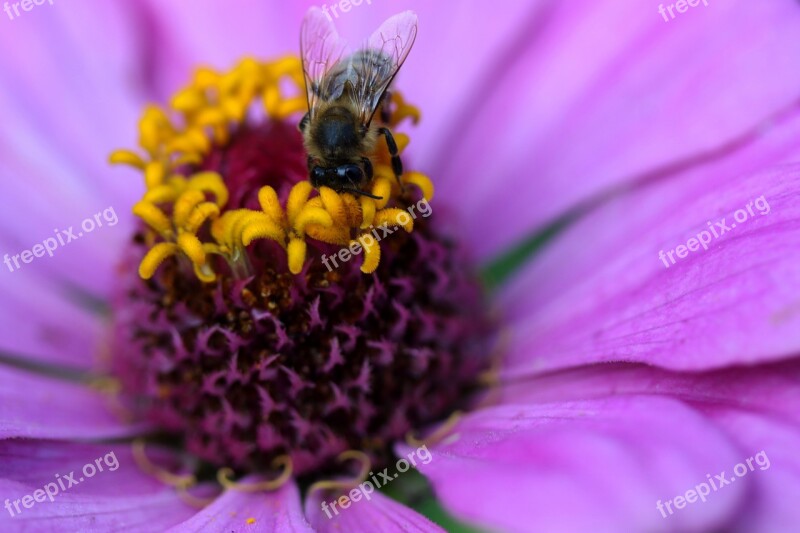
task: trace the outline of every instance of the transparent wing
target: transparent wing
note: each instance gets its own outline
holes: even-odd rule
[[[328,75],[339,63],[345,47],[345,43],[339,36],[331,20],[317,7],[312,7],[305,15],[301,29],[300,44],[309,110],[312,116],[320,100],[329,100],[334,93],[341,94],[343,85],[346,80]]]
[[[370,122],[384,94],[409,53],[414,42],[417,32],[417,15],[410,10],[390,17],[374,32],[362,49],[347,58],[334,70],[342,72],[335,79],[340,86],[344,86],[342,79],[352,84],[351,95],[358,110],[361,122],[366,125]]]

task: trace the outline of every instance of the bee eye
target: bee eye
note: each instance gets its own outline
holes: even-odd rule
[[[347,179],[355,183],[360,182],[362,178],[363,174],[361,170],[358,166],[354,165],[348,165],[345,171],[345,175]]]
[[[324,169],[318,166],[313,168],[312,173],[312,177],[317,180],[320,180],[324,178],[326,173]]]

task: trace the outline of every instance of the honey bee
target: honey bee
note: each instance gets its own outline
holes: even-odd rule
[[[309,180],[314,187],[327,186],[339,192],[347,192],[379,199],[361,188],[370,182],[373,176],[373,166],[369,156],[373,152],[380,137],[384,137],[391,157],[392,170],[399,182],[403,169],[395,140],[387,127],[372,124],[373,116],[380,107],[383,123],[388,121],[389,86],[408,55],[417,34],[417,16],[410,10],[388,18],[357,51],[349,55],[344,55],[345,43],[339,37],[330,19],[316,6],[307,12],[302,24],[300,46],[309,110],[299,123],[308,157]]]

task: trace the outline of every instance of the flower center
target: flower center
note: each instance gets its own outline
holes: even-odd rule
[[[115,303],[114,369],[123,384],[127,405],[136,413],[177,438],[183,448],[216,467],[230,466],[242,471],[268,471],[277,459],[289,460],[294,474],[318,475],[333,466],[339,453],[358,449],[378,464],[388,459],[392,442],[463,407],[486,363],[486,332],[481,291],[452,242],[435,232],[430,179],[417,172],[406,172],[397,184],[386,148],[370,155],[376,175],[367,188],[376,198],[313,189],[307,179],[306,157],[296,125],[306,106],[300,60],[289,57],[268,64],[245,59],[227,74],[201,67],[190,85],[176,94],[167,110],[149,107],[140,121],[140,144],[146,155],[124,150],[113,152],[111,162],[129,164],[142,171],[147,191],[132,210],[143,220],[121,265],[123,279]],[[388,125],[393,127],[406,118],[418,119],[418,112],[394,93]],[[408,143],[408,136],[395,134],[401,151]]]

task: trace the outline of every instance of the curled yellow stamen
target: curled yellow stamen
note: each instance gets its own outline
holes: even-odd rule
[[[151,227],[162,234],[168,233],[172,231],[172,225],[169,219],[162,210],[152,204],[141,201],[134,205],[132,211],[136,215],[137,215]]]
[[[413,219],[409,213],[405,210],[390,208],[379,211],[374,217],[373,224],[377,227],[386,225],[403,227],[403,229],[409,233],[413,231]]]
[[[259,203],[263,211],[277,224],[282,224],[284,216],[283,211],[278,198],[277,192],[270,186],[265,186],[260,189],[258,195]]]
[[[409,431],[405,437],[406,443],[410,446],[419,447],[437,444],[447,438],[456,438],[458,434],[449,434],[464,414],[457,410],[452,413],[444,423],[424,439],[420,439],[414,435],[413,431]]]
[[[202,509],[206,507],[215,501],[217,497],[202,498],[195,496],[188,491],[189,487],[177,487],[176,492],[177,496],[185,503],[195,508]]]
[[[287,455],[283,455],[276,458],[271,465],[275,468],[281,468],[282,470],[278,477],[273,480],[269,480],[249,483],[242,483],[231,480],[234,471],[228,467],[220,469],[217,473],[217,480],[225,489],[243,492],[249,492],[272,491],[278,489],[291,479],[293,468],[291,458]]]
[[[190,474],[178,475],[170,472],[156,465],[150,461],[146,454],[145,447],[145,441],[141,438],[137,438],[132,443],[132,454],[138,466],[146,473],[154,477],[164,484],[178,488],[188,488],[196,483],[196,477]]]
[[[190,233],[182,233],[178,236],[177,243],[180,248],[191,260],[194,264],[203,265],[205,262],[205,253],[201,242],[196,236]]]
[[[321,208],[309,207],[307,206],[300,212],[294,221],[294,229],[299,235],[303,235],[305,232],[305,228],[310,224],[315,224],[325,227],[329,227],[333,225],[333,220],[329,212]]]
[[[286,208],[287,217],[290,221],[294,221],[304,207],[313,188],[309,182],[304,181],[296,184],[291,190],[287,201]]]
[[[124,164],[132,166],[140,170],[144,169],[146,165],[143,159],[137,154],[129,150],[120,149],[112,152],[109,158],[109,162],[113,164]]]
[[[241,241],[244,246],[250,245],[253,240],[260,238],[267,238],[275,241],[283,245],[285,238],[285,234],[282,228],[276,224],[269,218],[265,216],[263,217],[254,216],[246,224],[241,233]]]
[[[141,262],[139,268],[139,274],[141,278],[146,280],[151,278],[161,263],[169,257],[177,253],[179,249],[178,245],[174,243],[163,242],[157,244],[149,250]]]
[[[430,179],[422,173],[416,172],[409,172],[403,175],[403,182],[413,184],[420,188],[426,201],[431,201],[434,194],[434,187]]]
[[[210,218],[216,218],[220,212],[219,208],[214,204],[209,202],[205,202],[195,207],[185,224],[185,230],[194,234],[206,220]]]
[[[205,201],[205,196],[200,190],[187,190],[176,200],[174,207],[173,219],[176,225],[180,227],[185,226],[190,215],[199,204]]]
[[[229,196],[228,190],[221,176],[215,172],[207,171],[193,175],[189,181],[188,186],[191,188],[214,194],[216,198],[216,204],[220,207],[226,206]]]
[[[342,453],[337,457],[337,461],[341,463],[350,460],[357,460],[360,464],[359,472],[350,479],[334,480],[323,480],[315,482],[309,487],[308,492],[310,494],[316,491],[323,490],[348,490],[357,486],[365,480],[371,468],[371,461],[368,455],[361,451],[357,450],[349,450]]]
[[[370,234],[366,234],[359,237],[358,242],[361,244],[364,251],[364,259],[360,269],[364,274],[371,274],[376,270],[380,262],[380,258],[381,256],[379,243]]]
[[[320,187],[320,197],[325,208],[337,225],[347,225],[347,220],[343,198],[338,193],[327,187]]]
[[[392,102],[397,107],[395,111],[389,124],[393,127],[409,116],[416,125],[420,119],[420,111],[414,106],[407,104],[405,100],[399,92],[394,92],[392,95]]]

